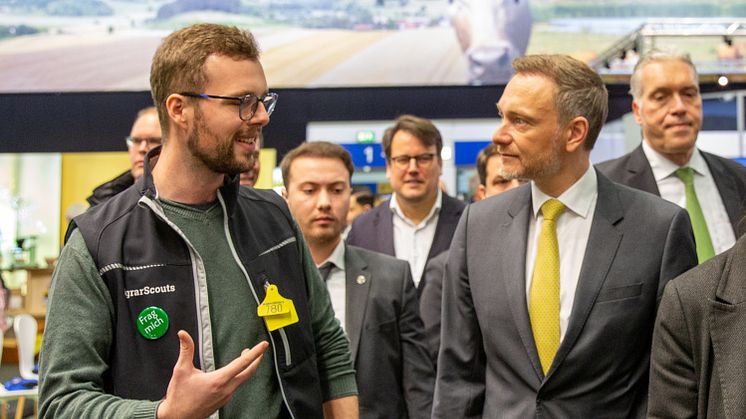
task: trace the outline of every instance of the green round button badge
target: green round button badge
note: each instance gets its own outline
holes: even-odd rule
[[[169,327],[169,319],[167,313],[159,307],[151,306],[141,311],[137,320],[137,326],[141,335],[148,339],[153,340],[160,338],[166,333]]]

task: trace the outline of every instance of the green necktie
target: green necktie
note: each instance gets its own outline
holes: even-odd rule
[[[560,274],[559,247],[556,232],[556,220],[566,206],[556,199],[550,199],[542,205],[541,210],[544,218],[537,245],[537,251],[534,270],[529,295],[529,314],[534,338],[544,374],[548,372],[560,343]]]
[[[699,263],[703,262],[715,255],[714,249],[705,219],[698,199],[694,188],[693,175],[693,169],[689,167],[677,169],[675,173],[683,182],[685,186],[686,208],[691,220],[693,230],[696,243],[696,249]]]

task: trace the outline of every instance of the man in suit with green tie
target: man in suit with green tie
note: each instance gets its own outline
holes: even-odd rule
[[[700,263],[732,247],[736,240],[739,218],[746,208],[746,167],[732,160],[699,150],[695,144],[703,122],[702,100],[699,89],[697,71],[688,55],[655,50],[642,57],[636,66],[630,81],[630,92],[633,97],[632,109],[637,123],[641,126],[643,141],[635,150],[617,159],[599,164],[598,169],[614,181],[652,193],[687,209],[691,219]]]

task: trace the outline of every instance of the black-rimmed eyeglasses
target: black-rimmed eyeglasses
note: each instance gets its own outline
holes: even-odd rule
[[[392,165],[398,169],[407,169],[412,161],[410,160],[415,160],[417,167],[424,168],[430,167],[435,159],[436,154],[432,153],[425,153],[414,156],[402,155],[390,158]]]
[[[240,97],[231,97],[227,96],[211,95],[203,93],[184,92],[180,92],[181,95],[191,97],[205,99],[214,99],[233,100],[239,102],[239,116],[241,120],[248,121],[254,116],[258,108],[260,101],[263,105],[268,115],[271,115],[275,108],[278,98],[278,94],[274,93],[268,93],[262,96],[258,96],[254,94],[250,94]]]

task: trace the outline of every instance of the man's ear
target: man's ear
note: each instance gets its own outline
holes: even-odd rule
[[[282,197],[287,201],[288,197],[287,189],[284,187],[282,187],[281,192]]]
[[[486,186],[481,184],[480,185],[479,184],[475,193],[474,200],[475,202],[483,200],[486,196]]]
[[[585,141],[586,141],[589,129],[589,122],[584,116],[579,116],[572,119],[566,126],[566,131],[568,135],[565,147],[567,152],[573,152],[584,145]]]
[[[177,94],[170,94],[165,102],[169,117],[172,123],[178,126],[184,126],[191,120],[193,113],[192,108],[188,105],[187,100],[184,96]]]
[[[640,125],[642,125],[641,111],[641,107],[638,103],[637,100],[633,100],[632,105],[632,111],[635,118],[635,121]]]

